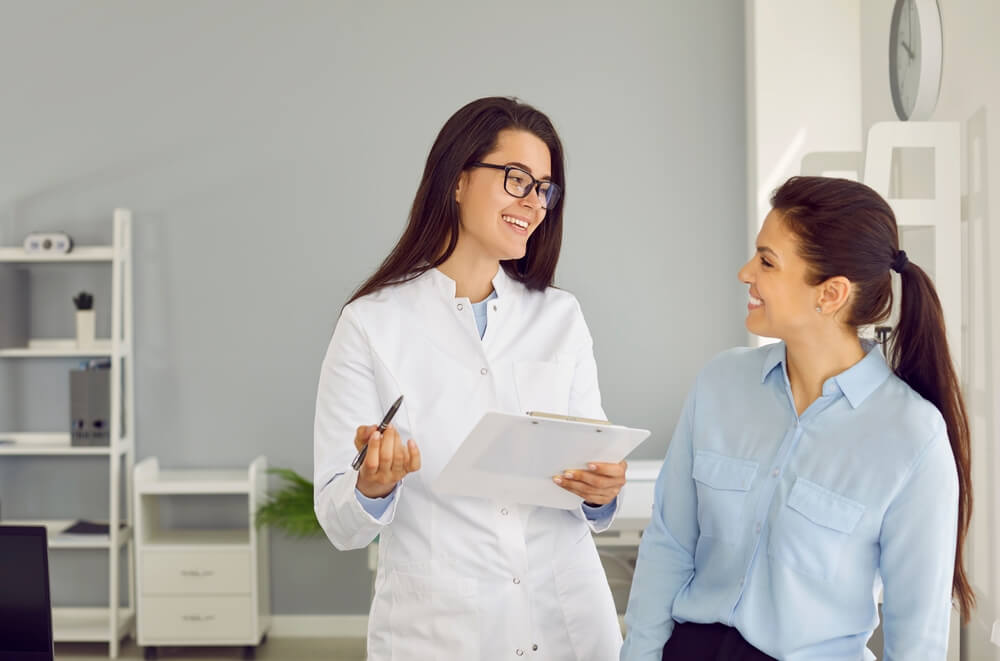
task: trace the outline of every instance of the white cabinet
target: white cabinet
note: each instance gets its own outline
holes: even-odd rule
[[[40,362],[65,361],[69,368],[84,358],[110,359],[108,445],[81,446],[71,443],[69,410],[64,417],[64,426],[57,430],[25,431],[6,419],[0,420],[0,462],[6,457],[100,457],[108,467],[107,512],[95,512],[92,518],[120,524],[108,526],[108,533],[71,535],[63,532],[74,521],[39,511],[30,520],[18,518],[0,521],[0,525],[44,525],[48,531],[49,548],[72,553],[82,549],[106,551],[108,566],[108,597],[106,607],[53,607],[53,635],[56,642],[108,642],[109,658],[117,658],[120,640],[132,630],[134,568],[132,548],[131,478],[135,443],[131,211],[117,208],[113,215],[113,238],[110,246],[76,246],[68,253],[27,253],[22,246],[0,246],[0,267],[19,273],[15,294],[30,296],[31,281],[36,275],[43,279],[62,269],[73,269],[82,264],[105,264],[111,281],[110,336],[80,346],[75,338],[27,338],[23,346],[0,346],[0,360],[24,363],[24,372]],[[13,398],[13,409],[27,397],[46,397],[46,392],[24,392],[25,388],[0,389],[0,395]],[[93,470],[94,461],[82,463],[81,471]],[[67,310],[71,310],[70,298],[75,291],[66,291]],[[24,508],[18,502],[18,510],[33,510],[31,503]],[[11,277],[6,270],[0,277]]]
[[[134,476],[136,521],[137,593],[137,620],[138,644],[146,647],[146,658],[154,657],[157,646],[206,645],[243,645],[247,656],[253,655],[254,647],[265,639],[270,622],[267,530],[254,528],[254,513],[266,494],[266,459],[258,456],[246,470],[160,470],[156,457],[137,463]],[[177,500],[206,504],[214,497],[239,509],[230,526],[217,528],[190,527],[190,522],[174,523],[170,505],[184,508]]]

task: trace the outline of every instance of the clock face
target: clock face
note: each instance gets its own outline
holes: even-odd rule
[[[895,0],[890,29],[889,67],[891,95],[896,115],[903,120],[913,119],[925,120],[930,118],[938,97],[942,65],[942,43],[940,11],[936,0]]]
[[[920,18],[914,0],[899,0],[896,4],[891,26],[890,47],[890,80],[894,106],[899,119],[907,119],[912,116],[919,88],[921,68],[921,45]]]

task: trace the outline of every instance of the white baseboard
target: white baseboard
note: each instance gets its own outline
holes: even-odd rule
[[[271,615],[271,626],[269,634],[274,637],[316,637],[331,638],[366,637],[367,633],[368,615]]]

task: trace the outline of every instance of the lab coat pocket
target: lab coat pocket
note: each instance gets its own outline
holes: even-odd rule
[[[394,571],[390,577],[390,589],[392,596],[392,607],[390,621],[393,659],[475,659],[480,657],[480,631],[477,581],[471,578],[442,575],[418,575]]]
[[[558,362],[528,361],[514,363],[514,374],[520,408],[524,412],[535,411],[566,415],[569,411],[569,402],[574,372],[573,364]]]
[[[707,451],[697,451],[693,461],[692,476],[696,483],[698,506],[698,521],[701,535],[732,543],[738,542],[742,525],[746,518],[745,511],[748,492],[758,468],[757,462],[728,457]]]
[[[795,570],[827,581],[834,578],[846,543],[857,526],[865,510],[865,506],[800,477],[795,482],[789,494],[787,502],[775,519],[769,542],[769,554]]]

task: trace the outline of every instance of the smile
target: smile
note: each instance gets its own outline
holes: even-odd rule
[[[764,304],[763,300],[757,298],[752,295],[748,294],[749,302],[749,306],[752,310],[763,306]]]
[[[529,225],[527,221],[514,217],[506,215],[503,215],[502,218],[505,222],[523,230],[527,229]]]

